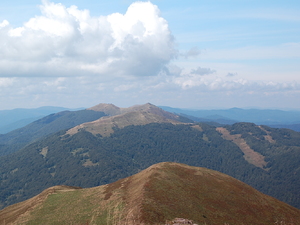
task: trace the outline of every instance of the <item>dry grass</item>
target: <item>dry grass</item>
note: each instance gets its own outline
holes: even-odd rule
[[[64,186],[55,186],[50,188],[49,188],[44,191],[40,194],[32,198],[20,203],[12,205],[0,211],[0,224],[9,224],[13,223],[17,220],[22,221],[26,221],[31,212],[44,203],[48,197],[48,196],[59,192],[63,192],[76,190],[79,188]]]
[[[229,131],[225,128],[221,127],[217,127],[216,130],[221,133],[223,138],[227,140],[229,140],[235,143],[241,150],[244,154],[244,156],[245,160],[254,165],[263,169],[267,164],[267,163],[264,159],[265,157],[259,153],[250,148],[250,147],[242,137],[241,139],[241,134],[231,135]]]
[[[265,140],[269,141],[272,145],[273,144],[276,143],[276,139],[275,141],[270,134],[272,133],[266,130],[261,126],[258,126],[260,129],[267,133],[268,134],[264,136]]]
[[[174,163],[159,163],[137,174],[110,184],[98,187],[85,189],[78,189],[58,186],[48,189],[32,199],[9,207],[0,212],[0,224],[84,224],[117,225],[158,224],[162,225],[177,218],[185,218],[193,221],[197,224],[213,225],[218,224],[254,224],[259,225],[268,224],[296,224],[300,219],[300,211],[271,197],[265,195],[245,184],[227,175],[207,169]]]
[[[114,132],[114,128],[123,128],[130,125],[145,125],[151,123],[167,123],[180,124],[180,122],[174,121],[163,116],[148,112],[144,111],[134,111],[123,114],[110,117],[103,117],[99,119],[92,122],[85,123],[75,127],[68,130],[66,134],[70,134],[71,135],[75,134],[82,129],[83,129],[95,135],[99,134],[105,137],[109,135]]]

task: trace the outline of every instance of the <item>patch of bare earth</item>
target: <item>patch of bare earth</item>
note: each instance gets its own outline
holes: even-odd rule
[[[223,138],[230,141],[234,142],[241,150],[244,154],[244,157],[246,161],[254,165],[263,169],[267,164],[267,163],[264,159],[265,157],[259,153],[250,148],[250,147],[242,137],[241,139],[241,134],[231,135],[229,131],[225,128],[221,127],[217,127],[216,130],[221,133]]]
[[[190,126],[193,128],[200,131],[201,132],[203,132],[203,130],[201,126],[199,125],[192,125],[194,126]]]
[[[100,164],[98,163],[94,163],[89,159],[87,159],[83,164],[84,167],[88,167],[97,166]]]
[[[152,171],[156,169],[157,165],[154,165],[144,170],[137,175],[128,178],[124,184],[125,188],[127,194],[126,195],[127,208],[126,217],[124,221],[123,220],[124,224],[129,225],[144,224],[142,217],[142,206],[144,199],[144,191],[145,185],[148,181],[150,176],[152,173]]]
[[[272,133],[266,130],[261,126],[258,126],[260,129],[267,133],[267,135],[264,135],[265,140],[269,141],[272,145],[273,144],[277,142],[271,137],[273,136],[269,135]]]
[[[48,151],[48,147],[44,147],[41,151],[40,154],[43,155],[44,158],[46,158]]]

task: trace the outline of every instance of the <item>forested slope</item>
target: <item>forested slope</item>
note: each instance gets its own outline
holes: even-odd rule
[[[109,137],[104,137],[82,130],[73,135],[67,135],[64,130],[40,141],[36,142],[17,152],[0,158],[0,199],[2,207],[31,197],[48,187],[62,184],[74,186],[91,187],[109,183],[128,176],[159,162],[179,162],[194,166],[206,167],[225,173],[249,184],[259,190],[299,208],[300,204],[299,194],[300,182],[299,164],[300,160],[299,144],[300,134],[294,131],[261,127],[248,123],[240,123],[224,127],[233,135],[238,133],[254,151],[263,155],[267,163],[264,168],[260,168],[246,161],[240,148],[232,141],[225,139],[216,127],[205,124],[179,124],[175,125],[168,123],[152,123],[147,125],[135,126],[128,126],[122,129],[115,129]]]

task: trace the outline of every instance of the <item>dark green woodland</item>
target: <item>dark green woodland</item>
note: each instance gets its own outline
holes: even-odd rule
[[[25,200],[41,192],[46,188],[56,185],[65,185],[87,187],[103,185],[134,174],[158,162],[177,162],[216,170],[234,177],[248,184],[262,192],[294,206],[300,208],[300,133],[291,130],[272,128],[265,126],[259,127],[252,123],[239,123],[224,126],[232,135],[239,134],[253,150],[264,156],[267,164],[264,168],[257,167],[245,160],[243,152],[234,142],[224,139],[214,126],[202,123],[198,124],[202,129],[193,128],[194,124],[187,124],[175,125],[168,123],[152,123],[147,125],[133,126],[128,126],[122,129],[117,128],[108,138],[93,134],[83,130],[73,135],[66,135],[66,129],[32,142],[18,149],[4,154],[0,157],[0,208]],[[271,142],[266,139],[266,134],[273,138]]]

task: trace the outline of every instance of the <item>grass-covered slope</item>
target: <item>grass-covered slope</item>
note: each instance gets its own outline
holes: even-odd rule
[[[111,116],[109,117],[104,117],[94,121],[81,124],[69,130],[67,133],[72,135],[76,133],[81,130],[84,130],[92,133],[95,135],[108,136],[112,133],[117,129],[121,129],[127,126],[134,125],[144,125],[152,123],[173,123],[171,124],[189,123],[193,121],[171,113],[163,110],[156,106],[149,103],[142,105],[138,105],[127,108],[120,108],[115,106],[111,104],[100,104],[93,107],[88,110],[102,111]]]
[[[197,224],[254,224],[258,225],[269,224],[296,224],[300,219],[300,211],[286,204],[259,192],[247,185],[227,175],[212,170],[175,163],[158,163],[132,176],[110,184],[93,188],[83,189],[61,186],[52,187],[31,199],[6,208],[0,212],[0,224],[10,223],[15,224],[88,224],[109,225],[164,224],[169,223],[176,218],[184,218],[192,221]]]

